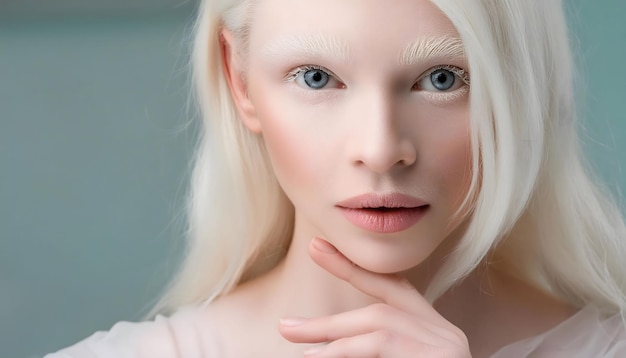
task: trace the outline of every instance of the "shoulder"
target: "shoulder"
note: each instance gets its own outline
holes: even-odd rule
[[[203,307],[184,307],[170,317],[158,316],[153,321],[139,322],[118,322],[108,331],[97,332],[85,339],[71,346],[54,353],[46,355],[45,358],[137,358],[219,357],[219,349],[210,320],[206,316]]]
[[[566,357],[596,357],[609,358],[626,357],[626,324],[621,314],[604,315],[596,308],[588,305],[573,316],[552,329],[540,335],[506,346],[496,353],[492,358],[511,357],[549,357],[553,358]]]

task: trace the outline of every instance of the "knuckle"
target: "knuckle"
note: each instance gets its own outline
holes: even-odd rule
[[[370,305],[368,308],[369,312],[373,317],[375,319],[382,319],[387,317],[392,314],[393,310],[390,306],[384,303],[377,303]]]
[[[467,337],[465,333],[459,328],[455,326],[451,327],[451,332],[455,338],[455,342],[457,342],[460,346],[464,347],[468,347],[469,346],[469,342]]]
[[[375,338],[379,345],[383,347],[387,345],[392,344],[392,342],[396,340],[397,336],[398,335],[394,332],[387,329],[382,329],[375,332]]]
[[[470,357],[469,342],[466,335],[463,332],[463,331],[455,327],[456,328],[450,331],[454,336],[454,340],[453,340],[444,348],[440,351],[441,357],[452,358],[466,358]]]
[[[448,322],[446,324],[439,326],[435,326],[438,327],[439,336],[446,341],[462,347],[468,347],[469,345],[468,339],[465,333],[461,329],[454,325]]]

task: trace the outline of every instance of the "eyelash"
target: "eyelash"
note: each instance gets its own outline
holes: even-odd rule
[[[467,71],[459,67],[452,65],[439,65],[431,68],[418,78],[413,87],[416,87],[418,84],[436,71],[444,69],[451,72],[459,78],[468,86],[470,85],[470,77]],[[319,70],[326,73],[337,82],[342,83],[337,80],[337,76],[331,72],[331,71],[324,67],[316,65],[303,65],[291,70],[285,77],[284,82],[292,82],[296,80],[298,76],[312,70]],[[439,93],[447,93],[446,91],[442,91]]]
[[[285,77],[285,82],[291,82],[295,81],[298,76],[308,71],[313,70],[318,70],[322,71],[326,73],[337,82],[341,83],[336,79],[337,77],[336,75],[326,68],[321,66],[315,65],[304,65],[296,68],[288,73]],[[342,88],[344,87],[346,86],[342,86]]]
[[[439,65],[431,68],[416,81],[417,84],[424,79],[431,75],[435,72],[442,69],[449,71],[459,77],[466,85],[470,85],[470,78],[469,73],[465,70],[459,67],[451,65]]]

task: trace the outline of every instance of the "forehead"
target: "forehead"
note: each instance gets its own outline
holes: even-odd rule
[[[398,52],[411,43],[422,38],[458,38],[458,33],[447,17],[433,4],[428,0],[258,0],[250,26],[250,44],[253,51],[257,46],[259,51],[269,44],[289,38],[291,42],[295,39],[323,40],[326,46],[331,38],[334,48],[354,57],[376,53]]]

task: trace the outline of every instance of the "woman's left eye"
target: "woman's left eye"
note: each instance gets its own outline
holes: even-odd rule
[[[289,73],[285,79],[286,82],[294,81],[300,86],[307,89],[320,90],[328,87],[335,88],[340,87],[340,83],[335,78],[329,71],[319,66],[308,65],[299,67]]]
[[[438,66],[430,70],[423,76],[419,79],[414,88],[418,90],[437,92],[446,92],[453,91],[471,83],[469,81],[469,76],[466,71],[455,66],[447,66]]]

